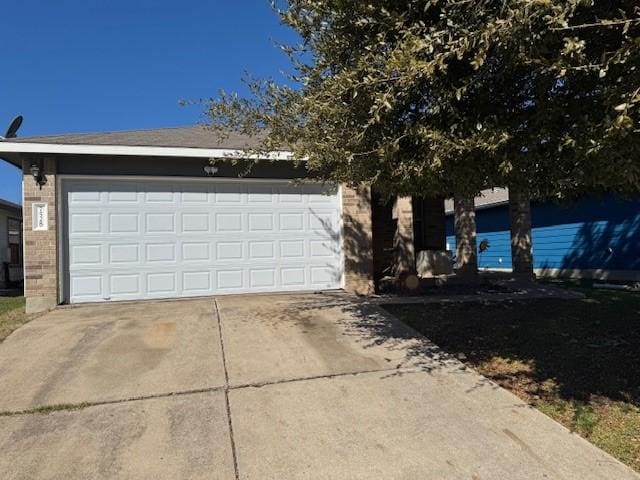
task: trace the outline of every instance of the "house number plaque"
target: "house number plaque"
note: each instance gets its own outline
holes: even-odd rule
[[[32,203],[33,223],[33,231],[44,231],[48,230],[48,203]]]

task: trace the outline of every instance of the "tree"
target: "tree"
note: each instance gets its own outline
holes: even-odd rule
[[[308,170],[321,178],[350,184],[369,183],[380,192],[392,195],[469,195],[491,186],[513,186],[539,197],[565,196],[592,191],[636,192],[640,190],[640,10],[636,0],[291,0],[273,5],[282,22],[298,31],[301,44],[281,46],[290,57],[295,72],[285,84],[270,80],[249,80],[252,96],[245,98],[223,92],[206,106],[214,127],[222,131],[230,129],[252,134],[263,132],[261,150],[290,149],[297,159],[305,159]]]

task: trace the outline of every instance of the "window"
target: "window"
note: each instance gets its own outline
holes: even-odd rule
[[[9,218],[8,221],[8,250],[9,256],[8,260],[10,264],[18,265],[21,264],[21,252],[22,244],[21,240],[22,224],[20,220]]]
[[[445,223],[444,200],[441,198],[425,198],[413,197],[412,201],[414,236],[414,245],[416,253],[422,250],[445,250]]]

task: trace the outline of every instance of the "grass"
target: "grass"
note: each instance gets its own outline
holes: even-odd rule
[[[77,404],[59,404],[37,407],[20,411],[4,411],[0,412],[0,417],[6,417],[23,415],[34,414],[47,414],[62,411],[75,411],[84,409],[96,405],[100,405],[100,403],[95,403],[84,402]]]
[[[587,296],[584,300],[567,300],[551,299],[488,303],[468,303],[425,305],[387,305],[386,309],[476,370],[640,472],[640,293],[581,288]]]
[[[15,330],[31,319],[25,312],[25,301],[24,297],[0,297],[0,343]]]

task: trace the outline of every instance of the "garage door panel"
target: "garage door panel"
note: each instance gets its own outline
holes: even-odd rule
[[[240,260],[244,257],[243,250],[244,252],[243,242],[238,241],[234,242],[222,241],[218,241],[217,244],[217,259],[222,261],[227,260],[233,261]]]
[[[241,213],[237,213],[217,213],[215,217],[215,231],[219,233],[241,233],[243,230],[243,216]]]
[[[103,285],[103,278],[101,274],[87,275],[83,275],[74,275],[71,279],[71,287],[75,298],[80,299],[85,298],[97,300],[101,300],[104,296]]]
[[[276,272],[275,268],[258,268],[254,269],[249,269],[249,288],[259,288],[276,289]]]
[[[173,272],[156,272],[146,274],[146,282],[147,294],[151,296],[177,296],[178,292],[177,285],[177,273]]]
[[[183,291],[188,294],[206,294],[212,292],[211,277],[211,273],[207,270],[201,270],[199,271],[187,271],[182,273],[182,281]]]
[[[102,217],[100,213],[72,213],[69,218],[70,235],[86,234],[99,234],[102,230]]]
[[[172,204],[176,203],[176,199],[177,195],[172,186],[162,185],[158,184],[156,185],[147,186],[144,193],[144,202],[151,204]]]
[[[150,243],[146,244],[146,263],[173,263],[177,261],[176,250],[176,244],[172,242],[164,242],[160,243]]]
[[[141,259],[140,252],[140,246],[136,243],[126,243],[122,244],[108,244],[109,258],[109,262],[113,264],[127,264],[131,266],[139,264]]]
[[[71,303],[146,298],[163,298],[235,293],[340,288],[342,279],[339,209],[336,191],[317,185],[296,186],[278,182],[259,184],[237,181],[215,181],[209,183],[180,180],[129,181],[65,180],[63,184],[67,214],[67,294]]]
[[[141,286],[141,274],[137,273],[125,273],[121,274],[110,274],[110,289],[111,297],[122,296],[124,295],[133,296],[137,298],[142,295]]]
[[[274,217],[273,213],[267,212],[262,213],[256,213],[248,214],[248,232],[253,233],[259,232],[260,233],[273,233],[275,229],[275,224]]]
[[[140,232],[140,214],[133,212],[131,213],[112,213],[108,214],[108,229],[105,233],[108,235],[113,234],[135,234]]]
[[[201,263],[203,262],[210,263],[213,259],[211,253],[211,245],[207,242],[184,242],[182,245],[182,260],[186,262],[190,262],[197,261]]]
[[[217,289],[222,291],[227,290],[241,290],[244,286],[244,277],[245,279],[244,271],[240,269],[221,269],[216,272],[217,285]]]
[[[256,203],[261,204],[273,204],[276,197],[274,195],[274,188],[270,186],[253,185],[248,187],[248,195],[247,199],[248,203],[252,204]]]
[[[246,187],[241,185],[235,184],[218,184],[215,188],[215,203],[230,204],[242,204],[244,195],[243,195],[246,191]]]
[[[81,245],[72,245],[69,251],[71,262],[76,265],[81,265],[93,267],[99,266],[103,264],[103,245],[99,244],[83,244]]]
[[[180,232],[184,234],[210,232],[210,216],[208,212],[183,212],[181,215],[181,225]]]

